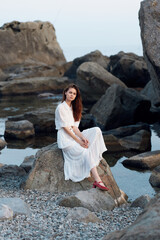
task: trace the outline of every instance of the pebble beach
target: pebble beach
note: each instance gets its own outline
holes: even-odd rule
[[[86,223],[71,219],[67,218],[70,208],[63,207],[58,204],[61,199],[71,194],[72,193],[56,193],[44,192],[28,190],[24,190],[20,188],[20,183],[22,179],[19,177],[8,176],[6,177],[1,177],[0,184],[1,198],[5,197],[20,198],[27,204],[31,212],[30,216],[24,215],[17,215],[11,220],[0,221],[0,240],[30,240],[34,239],[38,240],[43,239],[43,240],[62,239],[74,239],[85,240],[102,239],[106,234],[116,230],[120,230],[125,228],[134,222],[138,216],[142,212],[142,208],[131,208],[130,204],[124,205],[115,209],[111,211],[107,211],[95,212],[95,215],[102,221],[95,223]]]

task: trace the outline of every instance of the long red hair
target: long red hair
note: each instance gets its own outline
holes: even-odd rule
[[[74,84],[69,84],[63,91],[63,97],[62,102],[65,101],[66,97],[65,93],[71,88],[74,88],[76,91],[76,96],[75,100],[72,101],[72,106],[74,119],[75,121],[79,121],[81,119],[82,115],[82,101],[80,91],[78,87]]]

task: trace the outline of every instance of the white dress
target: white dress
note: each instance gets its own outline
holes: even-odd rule
[[[70,127],[70,130],[74,133],[71,126],[79,126],[79,122],[75,122],[73,115],[72,107],[69,107],[67,103],[64,101],[57,106],[55,113],[55,121],[56,129],[58,130],[57,135],[57,139],[58,147],[62,150],[64,158],[64,169],[65,181],[70,179],[74,182],[78,182],[81,181],[85,178],[90,176],[90,171],[93,167],[98,166],[100,161],[102,158],[102,153],[106,151],[107,149],[104,142],[102,133],[99,127],[95,127],[87,129],[82,131],[83,136],[88,139],[89,143],[89,148],[84,148],[73,139],[62,127]]]

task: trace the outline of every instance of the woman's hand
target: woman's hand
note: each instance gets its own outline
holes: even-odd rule
[[[88,139],[87,139],[84,137],[81,138],[81,139],[87,146],[89,143]]]
[[[86,138],[86,141],[85,141],[81,139],[80,138],[78,142],[82,147],[87,148],[88,148],[88,140]]]

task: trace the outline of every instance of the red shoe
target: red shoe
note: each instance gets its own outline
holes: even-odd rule
[[[104,183],[102,181],[98,182],[95,181],[93,184],[93,188],[96,188],[97,187],[102,190],[106,191],[110,190],[108,188],[99,184],[100,183]]]

